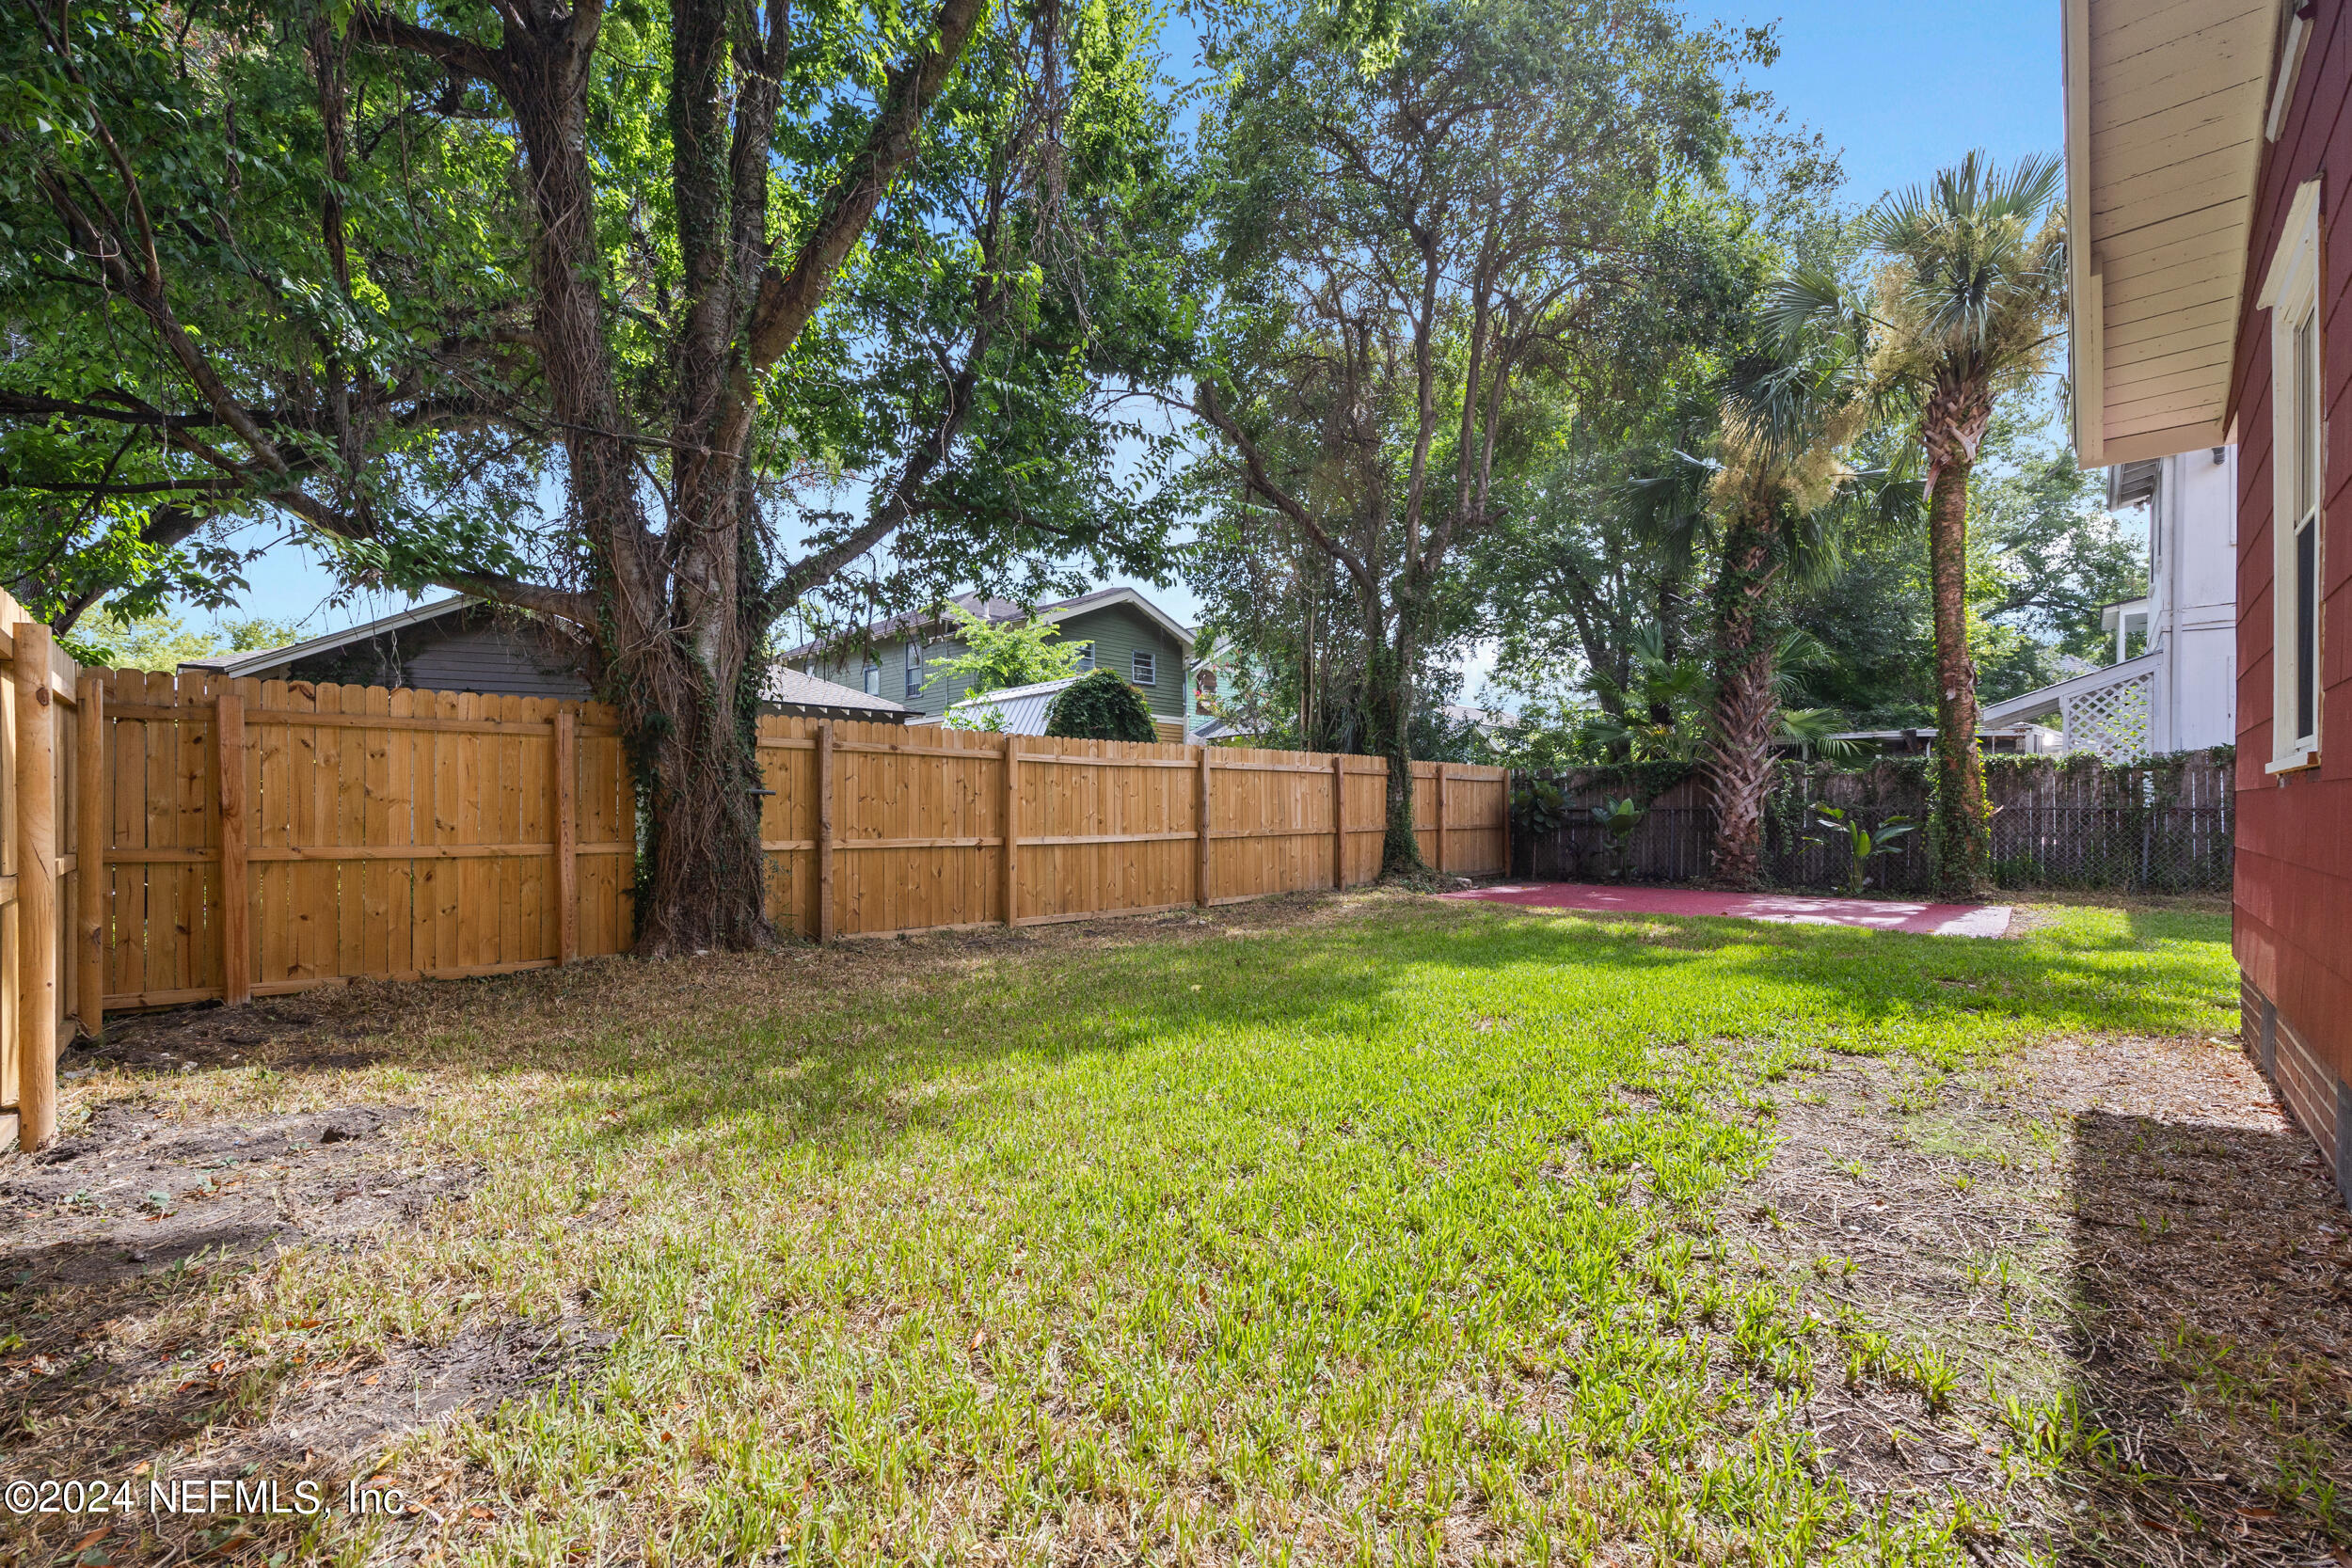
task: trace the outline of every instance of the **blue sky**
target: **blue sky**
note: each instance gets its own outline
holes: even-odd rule
[[[2058,150],[2061,138],[2059,6],[2057,0],[1820,0],[1811,4],[1746,4],[1696,0],[1687,8],[1692,19],[1741,25],[1776,23],[1783,49],[1779,62],[1758,78],[1794,119],[1820,131],[1841,154],[1852,202],[1864,206],[1887,189],[1914,182],[1971,148],[1983,147],[2004,161],[2030,151]],[[281,544],[250,568],[251,594],[240,613],[299,623],[305,635],[317,635],[405,608],[404,596],[362,594],[342,607],[332,604],[334,580],[300,547]],[[1171,613],[1192,620],[1199,605],[1182,585],[1153,594]],[[1471,689],[1483,683],[1483,670],[1473,661]]]

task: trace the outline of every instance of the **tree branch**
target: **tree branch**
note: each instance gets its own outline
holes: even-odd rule
[[[1196,380],[1196,403],[1189,406],[1221,432],[1243,458],[1250,486],[1284,514],[1323,552],[1344,566],[1364,593],[1377,600],[1379,588],[1363,559],[1329,534],[1295,499],[1273,481],[1260,449],[1223,407],[1213,387],[1205,380]]]
[[[901,168],[915,156],[923,119],[948,81],[985,8],[984,0],[943,0],[933,22],[933,42],[891,73],[865,144],[825,195],[812,225],[787,268],[768,267],[761,276],[747,331],[731,377],[730,394],[707,443],[725,462],[739,461],[755,401],[754,382],[790,349],[821,302],[840,266]]]

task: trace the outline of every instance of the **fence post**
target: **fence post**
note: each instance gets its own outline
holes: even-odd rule
[[[1005,738],[1003,752],[1004,786],[1002,815],[1003,856],[1003,899],[1004,920],[1009,928],[1018,924],[1019,736],[1009,734]]]
[[[46,1146],[56,1134],[57,1000],[56,991],[57,957],[55,821],[55,709],[48,681],[52,663],[51,632],[43,626],[21,621],[12,627],[16,743],[19,1082],[20,1148],[28,1151]]]
[[[815,843],[817,912],[815,923],[816,940],[819,945],[830,944],[834,936],[834,823],[833,816],[834,728],[832,720],[818,721],[815,756],[817,818]]]
[[[1197,842],[1196,906],[1208,908],[1211,896],[1212,852],[1212,747],[1204,742],[1201,746],[1199,769],[1198,800],[1196,812]]]
[[[1437,764],[1436,781],[1436,821],[1435,833],[1436,869],[1442,874],[1446,867],[1448,800],[1447,787],[1448,782],[1447,764],[1440,762]]]
[[[106,935],[111,900],[111,884],[104,862],[107,842],[103,761],[103,680],[95,673],[84,673],[77,682],[77,745],[74,821],[76,836],[78,931],[76,1011],[83,1032],[94,1037],[103,1034]]]
[[[1346,884],[1345,856],[1346,852],[1344,808],[1344,754],[1334,754],[1332,758],[1333,790],[1332,813],[1334,863],[1332,883],[1335,890],[1343,889]]]
[[[225,1006],[239,1006],[250,1001],[252,981],[248,913],[244,767],[246,747],[243,698],[230,689],[216,696],[215,723],[219,825],[220,929],[222,947]]]
[[[554,807],[556,829],[556,876],[559,909],[559,961],[565,966],[579,959],[579,936],[576,804],[577,739],[575,716],[567,710],[555,716],[553,736]]]

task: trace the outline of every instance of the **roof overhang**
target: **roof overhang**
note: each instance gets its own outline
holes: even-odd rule
[[[464,610],[479,602],[470,595],[457,594],[332,633],[292,644],[233,655],[181,661],[178,669],[202,671],[228,678],[243,678],[381,636],[393,634]]]
[[[2292,0],[2064,0],[2065,116],[2072,309],[2070,362],[2076,460],[2088,468],[2225,444],[2233,362],[2274,58]]]
[[[1194,634],[1133,588],[1122,585],[1113,589],[1040,607],[1035,619],[1042,623],[1053,624],[1078,615],[1119,605],[1126,605],[1136,609],[1180,644],[1188,657],[1195,642]]]
[[[2060,711],[2065,700],[2156,671],[2164,656],[2153,651],[2116,664],[2098,668],[2027,693],[1980,708],[1980,722],[1988,729],[2035,721]]]

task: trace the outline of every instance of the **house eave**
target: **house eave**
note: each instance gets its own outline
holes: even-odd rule
[[[2279,0],[2066,0],[2063,25],[2073,437],[2078,463],[2091,468],[2226,444],[2232,371],[2265,119],[2276,89],[2274,61],[2283,11]]]

